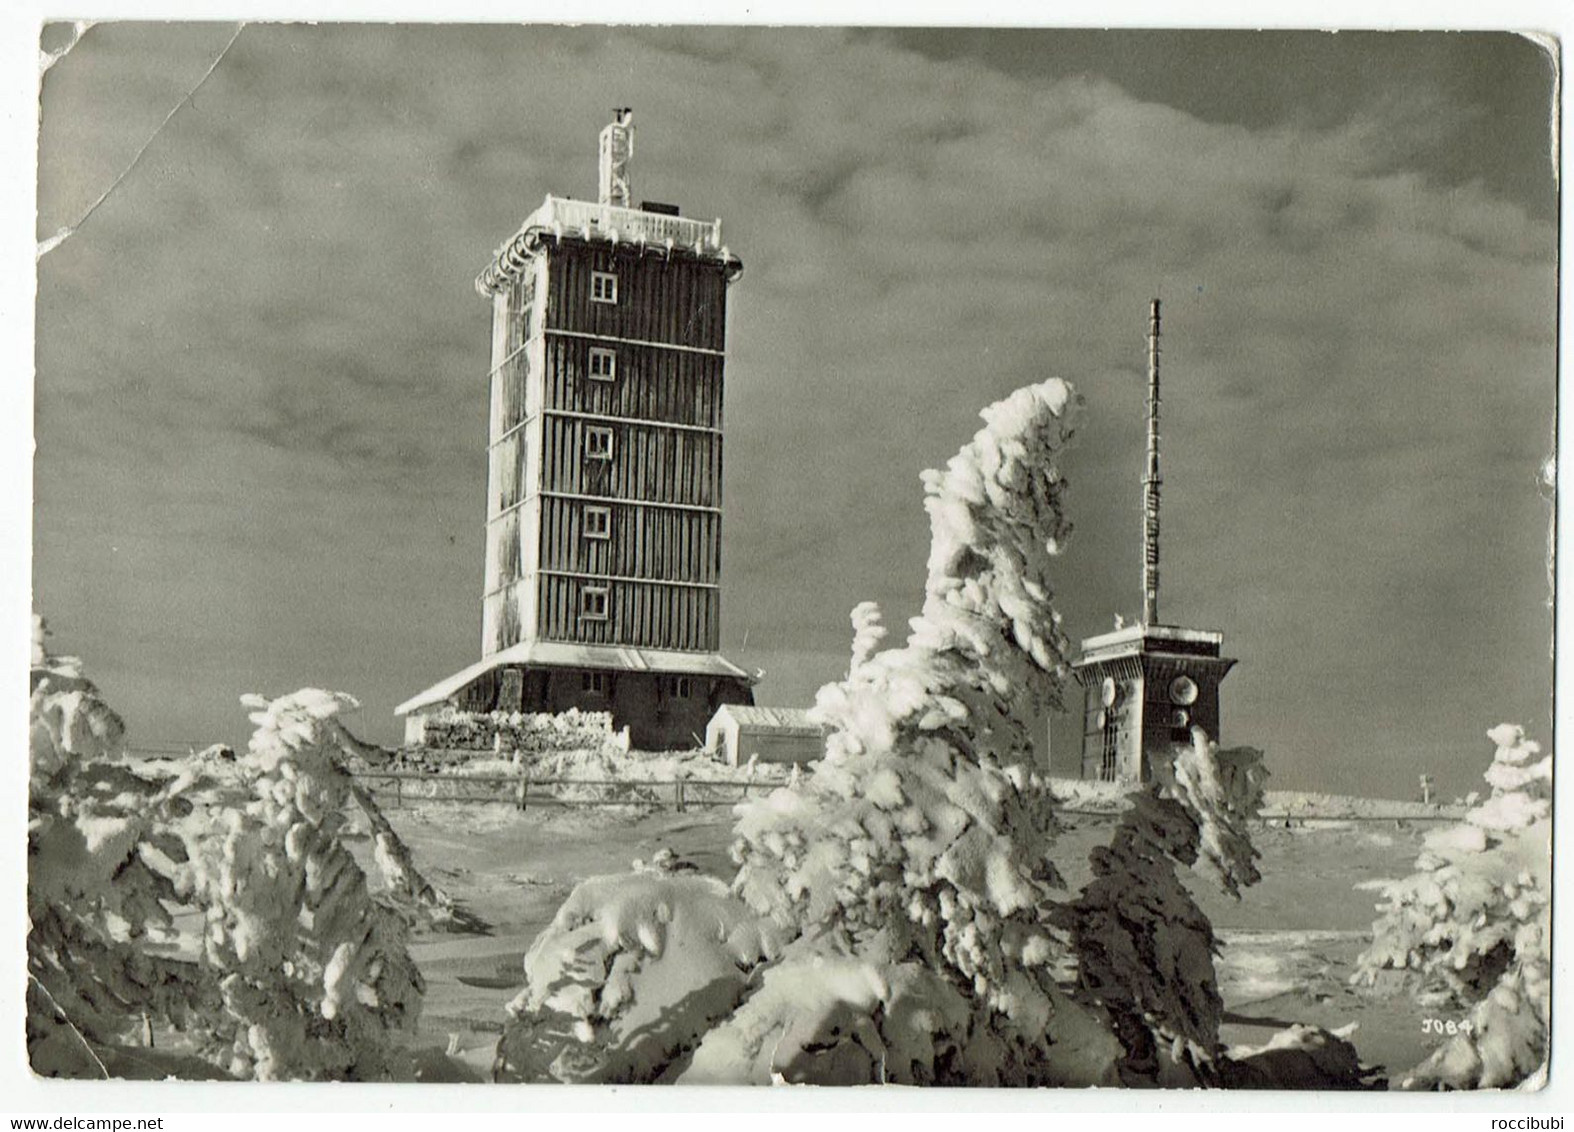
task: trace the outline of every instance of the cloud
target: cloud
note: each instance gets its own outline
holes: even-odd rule
[[[1549,448],[1554,382],[1554,228],[1477,184],[1439,182],[1432,153],[1474,122],[1472,104],[1440,87],[1344,101],[1318,88],[1316,118],[1207,120],[1070,69],[1046,75],[918,54],[885,36],[822,30],[253,27],[108,204],[40,266],[38,571],[66,608],[47,611],[64,636],[84,595],[115,569],[109,553],[64,530],[167,532],[158,559],[245,553],[171,519],[218,492],[238,533],[291,550],[287,593],[237,565],[226,583],[253,585],[247,657],[305,656],[294,638],[322,624],[326,607],[298,596],[349,561],[378,561],[362,585],[327,587],[365,658],[399,654],[398,671],[341,657],[339,675],[378,712],[471,655],[477,613],[488,314],[469,282],[545,192],[591,195],[596,132],[613,103],[636,106],[635,193],[717,216],[748,269],[733,293],[728,428],[726,647],[779,655],[765,698],[798,703],[845,664],[846,609],[874,596],[895,621],[915,608],[928,544],[917,471],[943,462],[976,428],[976,410],[1018,385],[1055,374],[1075,382],[1090,406],[1070,470],[1077,528],[1061,585],[1071,630],[1093,632],[1136,604],[1135,514],[1146,300],[1166,299],[1166,614],[1223,628],[1245,656],[1226,705],[1227,736],[1278,747],[1283,780],[1312,782],[1334,765],[1396,790],[1414,768],[1365,770],[1365,734],[1424,669],[1451,689],[1405,718],[1423,740],[1470,750],[1483,702],[1517,718],[1546,709],[1544,503],[1529,486]],[[97,25],[45,81],[41,227],[69,209],[200,63],[219,30]],[[185,584],[167,573],[143,573],[75,625],[122,657],[152,635],[150,594]],[[158,491],[94,489],[119,478],[156,480]],[[309,513],[320,505],[337,518],[325,547]],[[203,614],[188,635],[227,633],[218,614]],[[1473,664],[1479,648],[1505,659],[1495,674]],[[1342,709],[1298,703],[1308,685]],[[422,607],[410,621],[388,613],[399,601]],[[211,677],[242,681],[249,658]]]

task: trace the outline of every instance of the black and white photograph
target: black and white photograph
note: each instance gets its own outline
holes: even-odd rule
[[[20,607],[31,611],[26,853],[11,900],[25,903],[8,1014],[30,1077],[175,1095],[189,1082],[330,1082],[514,1096],[528,1107],[564,1084],[703,1098],[698,1086],[918,1086],[940,1097],[1071,1089],[1157,1100],[1172,1093],[1493,1094],[1530,1113],[1551,1072],[1561,41],[1542,29],[749,25],[528,19],[76,19],[65,9],[33,26],[38,121],[30,293],[31,381],[19,370]]]

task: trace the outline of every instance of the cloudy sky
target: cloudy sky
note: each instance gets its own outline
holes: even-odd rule
[[[971,437],[979,408],[1022,384],[1059,375],[1086,398],[1082,432],[1067,462],[1077,531],[1061,562],[1058,601],[1075,638],[1137,612],[1146,302],[1165,299],[1165,622],[1221,629],[1240,664],[1224,686],[1224,740],[1263,746],[1278,786],[1410,796],[1424,770],[1452,794],[1471,789],[1491,751],[1482,732],[1505,718],[1550,738],[1549,489],[1556,370],[1556,196],[1549,151],[1550,61],[1531,42],[1504,35],[991,31],[670,30],[247,25],[193,98],[159,128],[234,36],[235,24],[96,24],[43,79],[37,238],[73,227],[153,136],[131,174],[38,265],[34,590],[62,649],[80,654],[142,742],[240,740],[239,693],[321,685],[361,696],[368,735],[393,739],[392,705],[479,656],[488,316],[470,280],[544,194],[594,196],[596,135],[613,105],[636,107],[635,194],[723,220],[726,241],[748,266],[731,299],[723,651],[766,672],[761,702],[801,704],[846,665],[849,608],[872,597],[897,625],[918,609],[928,540],[918,476]],[[1072,766],[1080,723],[1069,714],[1055,736],[1059,766]]]

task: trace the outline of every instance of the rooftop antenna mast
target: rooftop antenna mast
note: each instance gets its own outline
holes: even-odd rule
[[[1149,372],[1147,458],[1146,470],[1143,480],[1144,551],[1143,558],[1143,607],[1142,622],[1145,626],[1158,624],[1160,502],[1159,417],[1160,395],[1160,356],[1159,341],[1161,325],[1160,300],[1156,298],[1151,301],[1150,322],[1148,337],[1148,368]]]
[[[613,110],[613,121],[602,130],[599,140],[599,169],[598,198],[600,204],[624,208],[632,207],[629,167],[633,146],[633,133],[632,108],[620,107]]]

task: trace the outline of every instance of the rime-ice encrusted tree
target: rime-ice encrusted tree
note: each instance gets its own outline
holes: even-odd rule
[[[31,668],[30,733],[27,1040],[33,1069],[42,1075],[119,1075],[125,1067],[120,1048],[147,1021],[180,1023],[189,1011],[212,1005],[213,985],[204,983],[193,966],[148,951],[148,937],[170,927],[172,919],[164,904],[178,898],[170,881],[147,863],[158,844],[178,852],[178,841],[162,828],[179,810],[178,790],[137,773],[124,762],[124,725],[73,658],[48,655],[43,620],[35,616]]]
[[[1193,743],[1155,754],[1153,783],[1133,793],[1108,846],[1091,851],[1092,880],[1054,917],[1070,929],[1082,991],[1106,1011],[1125,1051],[1119,1068],[1125,1084],[1219,1084],[1219,1025],[1223,1011],[1213,961],[1218,946],[1210,923],[1176,874],[1176,867],[1194,867],[1232,895],[1260,879],[1246,825],[1261,807],[1263,772],[1260,752],[1244,747],[1221,753],[1200,729],[1193,729]]]
[[[869,604],[855,611],[856,643],[849,677],[819,691],[814,713],[829,729],[825,756],[802,782],[740,808],[734,855],[740,866],[733,889],[796,941],[786,950],[800,980],[813,980],[815,970],[845,972],[848,960],[868,968],[852,985],[898,988],[910,982],[908,968],[933,970],[968,1009],[935,1013],[953,1028],[940,1042],[955,1052],[922,1069],[936,1083],[1070,1084],[1109,1081],[1115,1048],[1100,1024],[1059,990],[1053,973],[1068,961],[1062,940],[1042,914],[1059,879],[1048,855],[1056,832],[1046,792],[1028,788],[1035,740],[1047,710],[1060,705],[1069,647],[1052,604],[1051,562],[1069,531],[1057,458],[1070,433],[1072,390],[1059,380],[1021,389],[982,412],[985,426],[945,467],[923,474],[932,538],[925,602],[904,647],[875,652],[877,626]],[[731,1062],[749,1062],[759,1042],[736,1030],[748,1024],[748,1005],[707,1041],[732,1047]],[[801,1033],[804,1020],[777,1018],[753,1030]],[[886,1065],[890,1080],[909,1080],[908,1064]],[[759,1073],[782,1073],[781,1066],[756,1065]]]
[[[548,953],[579,958],[534,966],[517,1029],[518,1062],[553,1060],[556,1079],[604,1080],[638,1062],[640,1075],[690,1083],[863,1083],[1017,1085],[1149,1084],[1280,1080],[1261,1055],[1248,1067],[1220,1059],[1212,929],[1173,872],[1177,864],[1196,867],[1233,894],[1258,878],[1247,826],[1263,796],[1259,752],[1221,752],[1200,734],[1158,770],[1158,783],[1135,799],[1110,848],[1095,854],[1095,880],[1071,906],[1057,905],[1052,798],[1030,769],[1047,710],[1060,705],[1069,649],[1052,604],[1050,565],[1068,531],[1056,456],[1070,434],[1071,391],[1052,380],[1020,391],[983,412],[986,426],[945,468],[923,476],[933,536],[924,606],[904,646],[879,651],[886,631],[872,602],[854,609],[850,671],[818,694],[814,714],[828,729],[825,755],[808,774],[737,810],[734,892],[769,926],[781,947],[757,961],[740,1002],[707,1034],[686,1025],[667,1031],[674,1062],[632,1057],[629,981],[607,975],[638,950],[617,913],[652,887],[638,878],[603,878],[577,891]],[[1321,1032],[1268,1052],[1280,1061],[1328,1063]],[[705,981],[686,977],[663,992],[700,1002]],[[587,1035],[579,1047],[561,1041],[574,1028]],[[1332,1061],[1355,1060],[1340,1043]]]
[[[191,1070],[190,1065],[142,1047],[157,1022],[196,1041],[199,1054],[229,1075],[267,1079],[376,1079],[404,1071],[397,1040],[416,1021],[423,983],[405,948],[409,917],[417,909],[441,911],[446,902],[416,872],[408,851],[338,762],[359,744],[334,717],[355,700],[310,689],[275,700],[246,697],[258,729],[242,759],[216,748],[188,760],[173,777],[126,757],[123,725],[73,659],[48,655],[42,619],[35,618],[30,701],[28,1036],[31,1061],[39,1073],[110,1075]],[[376,854],[400,908],[375,895],[340,837],[352,796],[366,810],[377,835]],[[200,912],[204,929],[196,958],[184,957],[170,908]]]
[[[758,986],[725,1023],[704,1036],[677,1082],[681,1084],[813,1084],[826,1085],[958,1083],[968,1058],[965,1048],[972,1012],[968,999],[943,976],[915,962],[899,963],[825,953],[800,944],[783,961],[763,967]]]
[[[1404,1088],[1498,1088],[1541,1084],[1545,1075],[1550,1007],[1551,792],[1553,760],[1517,726],[1502,723],[1487,734],[1496,745],[1495,759],[1485,774],[1492,795],[1468,811],[1463,822],[1428,834],[1414,874],[1405,879],[1366,885],[1384,893],[1372,945],[1360,958],[1357,981],[1372,983],[1385,968],[1405,972],[1411,991],[1471,1008],[1458,1033],[1398,1082]]]
[[[357,705],[349,696],[309,689],[282,698],[244,697],[257,727],[248,747],[250,803],[221,812],[222,833],[194,836],[185,878],[195,901],[206,910],[203,963],[218,975],[225,1013],[206,1019],[210,1048],[231,1075],[266,1080],[385,1079],[399,1066],[398,1037],[415,1026],[424,982],[406,950],[407,922],[395,910],[373,898],[364,875],[340,839],[352,783],[338,761],[335,714]]]
[[[850,615],[853,628],[852,656],[849,671],[849,679],[858,672],[875,654],[888,632],[883,624],[880,608],[876,602],[866,601],[855,606]]]
[[[358,708],[358,701],[341,693],[329,693],[308,689],[295,696],[323,706],[316,714],[323,748],[339,773],[339,781],[349,797],[353,799],[370,827],[375,862],[387,887],[386,896],[396,902],[409,917],[446,930],[475,930],[485,926],[469,913],[458,908],[448,894],[431,883],[417,868],[413,854],[397,833],[368,790],[354,781],[343,768],[353,759],[376,766],[386,764],[392,753],[358,738],[336,717],[340,710]],[[253,706],[267,703],[263,697],[248,697]]]
[[[660,852],[649,867],[638,863],[634,874],[590,878],[576,887],[525,956],[526,989],[507,1007],[510,1019],[498,1047],[494,1078],[503,1082],[646,1083],[670,1080],[707,1031],[741,1002],[755,966],[778,950],[774,931],[736,899],[718,879],[679,872],[669,854]]]

